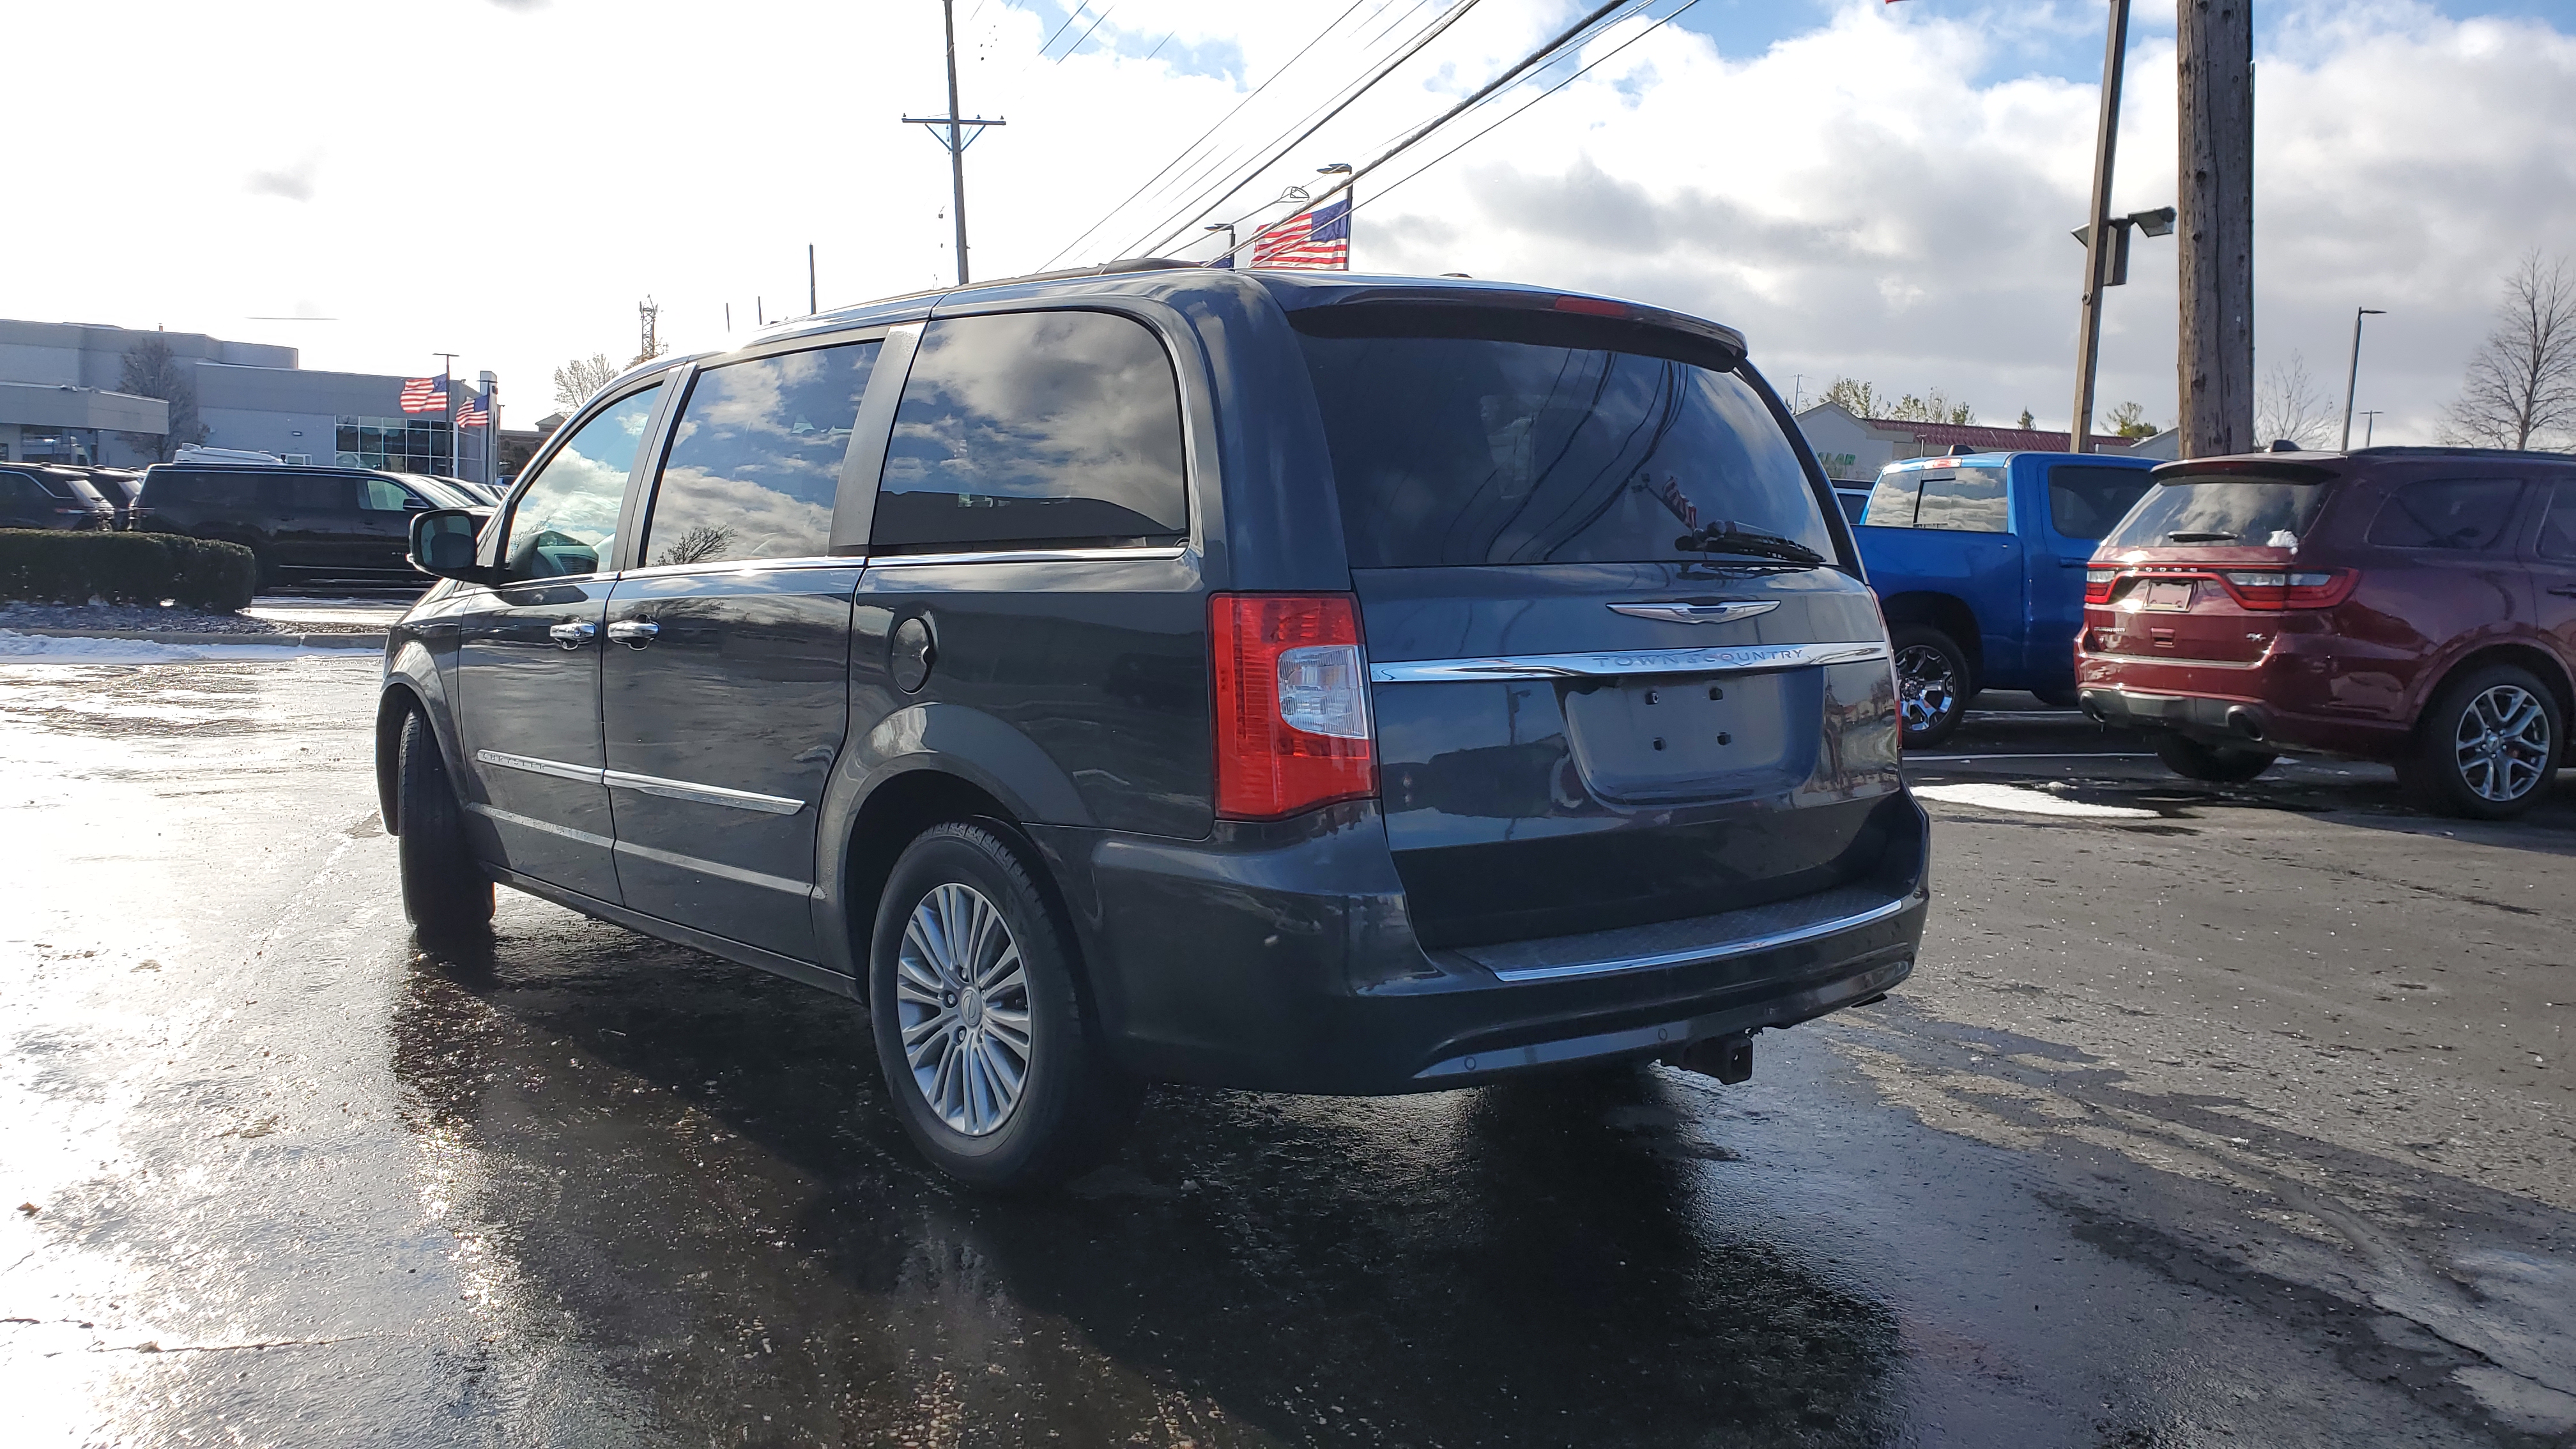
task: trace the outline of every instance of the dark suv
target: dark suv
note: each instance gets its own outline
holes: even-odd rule
[[[425,483],[371,470],[280,464],[170,463],[148,467],[133,512],[136,527],[240,543],[254,552],[263,588],[289,578],[335,578],[397,582],[418,580],[407,559],[410,519],[421,512],[458,507],[472,500]]]
[[[117,516],[117,507],[101,495],[81,470],[35,463],[0,464],[0,528],[83,531],[112,529]]]
[[[929,1157],[967,1181],[1007,1187],[1068,1174],[1107,1149],[1147,1080],[1360,1095],[1458,1087],[1537,1069],[1626,1067],[1657,1056],[1740,1081],[1753,1033],[1875,998],[1910,973],[1926,908],[1927,822],[1902,783],[1886,636],[1826,481],[1730,329],[1627,303],[1496,284],[1132,264],[891,301],[803,320],[739,350],[630,373],[557,431],[479,541],[459,514],[420,519],[414,555],[445,578],[391,633],[376,744],[384,818],[399,835],[405,907],[426,936],[484,930],[493,882],[866,1001],[899,1117]]]
[[[2576,691],[2576,456],[2439,448],[2377,448],[2346,454],[2276,453],[2192,460],[2156,467],[2154,484],[2093,557],[2077,658],[2082,707],[2099,719],[2152,727],[2160,756],[2180,774],[2210,781],[2249,781],[2285,752],[2390,762],[2422,804],[2448,813],[2502,819],[2539,801],[2564,754],[2564,732]]]

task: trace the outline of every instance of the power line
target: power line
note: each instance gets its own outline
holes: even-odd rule
[[[1089,7],[1089,0],[1081,0],[1061,25],[1043,41],[1036,55],[1043,57],[1053,44]]]
[[[1321,118],[1278,147],[1231,186],[1200,207],[1197,211],[1158,239],[1129,250],[1128,255],[1150,255],[1204,220],[1207,214],[1240,191],[1251,179],[1341,114],[1389,74],[1419,52],[1476,7],[1478,0],[1459,0],[1416,39],[1351,90]],[[1627,0],[1613,0],[1590,18],[1594,19]],[[1348,189],[1347,178],[1340,189]]]
[[[1534,96],[1490,124],[1468,136],[1415,169],[1375,190],[1365,203],[1354,203],[1352,210],[1381,201],[1390,193],[1423,174],[1443,160],[1504,126],[1524,112],[1671,22],[1697,4],[1700,0],[1686,0],[1679,7],[1596,59]]]
[[[1300,61],[1309,52],[1367,0],[1352,0],[1351,5],[1332,20],[1310,41],[1259,86],[1244,97],[1220,119],[1144,183],[1047,260],[1041,270],[1049,267],[1087,240],[1174,169],[1188,160],[1197,149]]]
[[[1559,35],[1534,50],[1507,71],[1432,120],[1414,129],[1404,138],[1309,201],[1317,206],[1351,189],[1361,179],[1392,160],[1452,120],[1551,60],[1556,54],[1577,41],[1609,15],[1635,0],[1609,0]],[[1247,241],[1229,249],[1228,255],[1252,244]]]
[[[1113,3],[1104,8],[1090,27],[1086,29],[1076,42],[1063,53],[1055,58],[1055,63],[1060,64],[1081,48],[1115,10],[1117,5]]]

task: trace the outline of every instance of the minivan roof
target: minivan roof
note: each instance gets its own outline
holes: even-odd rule
[[[1166,273],[1150,294],[1187,312],[1192,295],[1221,293],[1251,283],[1263,286],[1285,311],[1348,304],[1394,303],[1497,306],[1622,320],[1692,334],[1713,341],[1741,356],[1747,347],[1740,331],[1696,316],[1623,299],[1550,287],[1470,278],[1298,270],[1219,269],[1167,258],[1138,258],[1081,268],[989,280],[960,287],[918,291],[818,313],[764,328],[748,341],[756,343],[932,312],[1039,287],[1041,295],[1080,294],[1086,281]],[[618,383],[685,359],[656,358],[653,363],[621,375]]]

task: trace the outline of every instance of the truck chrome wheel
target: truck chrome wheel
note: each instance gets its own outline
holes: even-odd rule
[[[1031,1067],[1032,1037],[1028,983],[1019,947],[999,909],[973,886],[952,882],[938,885],[915,906],[906,925],[897,965],[897,1005],[904,1049],[914,1082],[932,1111],[950,1128],[972,1138],[999,1131],[1018,1105]]]
[[[2519,800],[2541,783],[2552,755],[2549,715],[2535,696],[2515,684],[2497,684],[2479,693],[2457,719],[2454,742],[2456,764],[2465,785],[2483,800],[2501,804]]]
[[[1898,651],[1895,662],[1904,730],[1909,735],[1921,735],[1932,731],[1958,710],[1960,702],[1960,681],[1950,661],[1937,649],[1919,643]]]

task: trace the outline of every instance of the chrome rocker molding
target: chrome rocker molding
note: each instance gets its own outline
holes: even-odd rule
[[[481,764],[647,793],[668,798],[777,815],[794,815],[806,807],[802,800],[592,767],[587,767],[491,750],[478,750],[476,760]]]
[[[1891,656],[1883,640],[1812,644],[1728,647],[1410,661],[1371,664],[1371,681],[1378,683],[1612,677],[1629,675],[1747,673],[1885,660]]]

